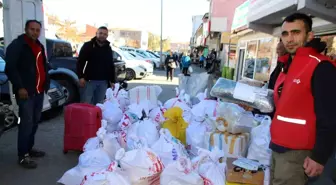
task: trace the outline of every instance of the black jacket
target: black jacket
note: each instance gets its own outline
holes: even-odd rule
[[[113,59],[113,52],[109,42],[101,46],[97,44],[96,37],[95,37],[84,44],[81,49],[79,55],[77,63],[77,73],[79,78],[83,78],[86,80],[104,80],[112,82],[116,82],[115,69]]]
[[[7,48],[5,58],[6,64],[5,68],[5,72],[9,80],[13,86],[14,93],[17,94],[20,88],[25,88],[28,92],[29,95],[35,94],[37,93],[36,86],[36,59],[34,54],[32,50],[24,38],[24,34],[18,37],[17,39],[13,40],[11,44]],[[44,47],[38,40],[37,42],[41,45],[43,58],[44,58],[44,65],[46,76],[44,87],[46,93],[49,88],[50,80],[48,73],[49,67],[48,65]]]
[[[175,56],[167,55],[166,59],[165,60],[165,64],[167,67],[169,63],[175,62],[176,66],[178,65],[177,62],[176,57]]]

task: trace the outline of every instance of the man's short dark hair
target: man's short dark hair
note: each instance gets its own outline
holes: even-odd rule
[[[31,23],[36,23],[40,25],[40,27],[42,27],[42,23],[40,21],[36,20],[27,20],[25,24],[25,28],[28,28]]]
[[[102,26],[97,29],[99,30],[104,30],[108,31],[108,28],[106,26]]]
[[[307,32],[311,32],[312,30],[312,26],[313,22],[311,17],[305,14],[301,13],[295,13],[293,14],[288,16],[283,20],[282,24],[286,22],[291,22],[291,23],[297,20],[300,20],[304,22],[306,29]]]

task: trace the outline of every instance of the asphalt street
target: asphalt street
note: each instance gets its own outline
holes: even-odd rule
[[[65,171],[77,165],[79,153],[69,153],[64,155],[62,151],[63,145],[63,138],[64,126],[63,113],[58,116],[48,120],[44,120],[40,125],[36,138],[36,147],[47,152],[47,156],[44,158],[38,161],[39,167],[34,170],[26,170],[17,165],[16,143],[17,141],[17,129],[14,129],[4,134],[0,139],[0,185],[51,185],[56,184],[57,180],[62,176]],[[178,79],[176,78],[171,82],[166,80],[165,73],[164,71],[156,71],[154,75],[141,80],[135,80],[130,83],[130,88],[140,85],[149,84],[156,84],[161,86],[163,90],[159,98],[163,102],[175,96],[175,88],[178,84]],[[336,160],[334,159],[329,161],[324,174],[322,176],[314,185],[333,185],[333,184],[329,177],[332,173],[336,173]],[[175,76],[180,72],[177,69]],[[199,72],[195,67],[194,71]]]

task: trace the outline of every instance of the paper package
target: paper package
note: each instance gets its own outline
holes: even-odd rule
[[[218,131],[214,132],[209,132],[205,133],[205,138],[204,140],[205,144],[205,148],[209,150],[213,150],[214,147],[218,147],[219,149],[224,151],[226,157],[246,157],[247,153],[247,151],[250,139],[250,135],[248,133],[238,134],[231,134],[227,132],[221,132]]]

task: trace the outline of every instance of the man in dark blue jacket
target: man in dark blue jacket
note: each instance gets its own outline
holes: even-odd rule
[[[47,62],[44,46],[40,43],[38,39],[40,35],[42,24],[36,20],[30,20],[26,22],[25,30],[25,34],[21,35],[10,44],[7,49],[5,59],[6,63],[5,72],[13,86],[13,90],[19,107],[19,113],[18,148],[19,164],[25,168],[36,168],[37,164],[30,157],[42,157],[46,154],[44,152],[33,149],[35,137],[43,106],[44,94],[49,88],[50,81],[49,80]]]

